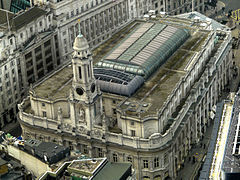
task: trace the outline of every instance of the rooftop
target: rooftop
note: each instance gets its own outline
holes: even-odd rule
[[[136,115],[140,112],[142,117],[143,116],[156,113],[158,108],[159,110],[175,88],[178,83],[181,79],[181,78],[185,76],[188,71],[191,60],[195,53],[199,51],[201,46],[208,36],[209,32],[199,32],[193,34],[167,61],[164,65],[162,65],[138,91],[121,106],[122,109],[125,109],[127,114],[136,114]],[[128,102],[137,102],[134,108],[130,107],[133,103]],[[141,104],[146,104],[147,108],[140,105]]]
[[[77,174],[85,175],[86,176],[90,176],[90,177],[94,175],[94,173],[99,167],[103,162],[104,164],[105,159],[101,159],[103,158],[99,159],[93,159],[77,160],[72,162],[68,167],[68,171],[72,173],[73,172]]]
[[[210,32],[210,31],[198,29],[193,29],[182,23],[181,24],[186,30],[177,27],[180,25],[168,25],[172,22],[170,18],[169,22],[165,20],[162,24],[157,21],[153,23],[148,23],[137,21],[136,24],[130,24],[131,30],[128,34],[123,34],[124,37],[132,37],[141,28],[147,28],[157,26],[160,32],[155,36],[161,35],[162,30],[167,28],[172,29],[175,31],[183,32],[188,32],[190,36],[185,42],[183,41],[179,48],[175,48],[170,54],[171,57],[164,63],[160,67],[156,66],[155,69],[145,82],[143,86],[139,88],[137,92],[127,99],[120,107],[127,113],[132,115],[136,115],[140,112],[142,117],[143,116],[156,113],[163,105],[178,83],[186,74],[191,68],[190,68],[193,63],[193,58],[201,49]],[[35,95],[42,98],[48,98],[51,100],[67,97],[72,84],[72,68],[70,64],[57,72],[35,87],[34,86]],[[121,54],[122,48],[117,48],[120,46],[124,46],[123,42],[127,40],[123,38],[118,39],[121,43],[110,40],[113,49],[109,48],[110,52],[104,51],[105,57],[102,59],[115,59],[110,57],[114,56],[121,57],[125,54]],[[109,40],[96,51],[100,54],[103,49],[104,45],[109,46]],[[124,60],[116,60],[121,63],[125,64]],[[144,36],[142,35],[138,35],[138,39]],[[124,50],[126,55],[130,48],[128,50]],[[139,54],[143,51],[138,50]],[[131,47],[132,49],[134,44],[133,43]],[[158,56],[161,57],[161,52]],[[96,58],[98,55],[94,54]],[[111,52],[117,52],[112,54]],[[131,64],[132,59],[130,61]]]
[[[96,180],[101,180],[105,179],[110,180],[122,179],[128,170],[130,175],[131,173],[131,164],[129,163],[116,163],[108,162],[103,168],[93,179]]]
[[[116,163],[108,162],[107,158],[93,158],[91,159],[85,159],[69,161],[62,164],[53,172],[48,171],[40,177],[39,178],[40,180],[49,179],[59,179],[63,178],[67,179],[71,178],[75,179],[76,178],[85,179],[104,180],[102,179],[113,180],[120,179],[124,178],[125,179],[130,176],[131,178],[132,174],[132,167],[130,163]],[[64,171],[69,173],[63,173]]]
[[[56,163],[61,160],[65,158],[67,154],[69,154],[70,149],[55,143],[49,142],[44,142],[37,140],[29,139],[24,142],[24,150],[25,150],[29,153],[33,153],[34,156],[45,162],[47,161],[50,164]]]
[[[143,23],[134,29],[135,30],[120,43],[116,46],[113,49],[105,58],[96,64],[97,67],[101,67],[120,70],[134,74],[140,75],[147,79],[159,66],[163,64],[170,55],[187,39],[189,35],[189,31],[185,29],[181,29],[171,26],[165,24],[157,23]]]
[[[32,22],[36,19],[43,15],[47,13],[46,11],[41,9],[42,8],[35,7],[30,8],[30,9],[23,12],[19,14],[14,15],[14,14],[9,12],[5,10],[0,9],[0,23],[1,29],[7,29],[8,27],[7,19],[9,19],[9,23],[11,30],[16,31],[19,29]]]
[[[227,135],[227,140],[226,140],[224,156],[222,164],[222,169],[224,172],[225,173],[238,173],[239,175],[240,169],[240,140],[239,136],[240,132],[239,133],[240,123],[240,119],[239,115],[240,111],[239,105],[240,107],[240,92],[238,92],[235,97],[233,107],[231,120]]]

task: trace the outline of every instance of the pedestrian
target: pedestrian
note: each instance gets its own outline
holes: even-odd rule
[[[204,150],[206,146],[206,145],[205,143],[203,146]]]

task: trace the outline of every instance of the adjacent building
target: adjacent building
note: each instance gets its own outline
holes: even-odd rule
[[[46,141],[53,141],[81,152],[91,157],[106,157],[113,162],[132,162],[138,179],[157,179],[176,178],[179,170],[193,144],[198,143],[204,135],[207,127],[212,121],[210,113],[215,106],[221,93],[231,78],[232,57],[231,32],[228,28],[213,21],[198,13],[194,12],[177,17],[156,18],[149,21],[135,21],[131,28],[135,28],[128,34],[120,34],[125,37],[119,42],[115,42],[115,46],[100,61],[93,65],[92,53],[87,40],[80,32],[75,39],[73,47],[72,63],[60,69],[40,83],[29,90],[30,95],[19,106],[19,119],[23,132],[23,136],[27,138],[34,138]],[[106,42],[106,46],[110,45]]]
[[[18,12],[26,9],[31,7],[31,0],[0,0],[0,8],[3,9],[10,11],[14,13],[18,13]]]
[[[0,144],[0,151],[3,156],[7,161],[0,161],[2,164],[1,170],[6,177],[5,178],[11,177],[11,174],[16,175],[12,171],[16,171],[18,175],[23,176],[28,174],[34,177],[39,177],[47,171],[53,171],[59,163],[62,164],[62,161],[69,160],[70,156],[70,151],[68,147],[64,147],[52,142],[40,142],[42,141],[32,139],[24,140],[22,138],[18,138],[14,137],[9,134],[5,134],[1,132],[1,140],[4,140]],[[17,165],[19,168],[14,169],[13,167],[17,159]],[[3,165],[7,163],[9,168],[6,169]],[[21,172],[21,166],[24,171],[26,169],[25,173]],[[13,177],[8,179],[14,179]]]
[[[238,91],[235,96],[233,101],[231,115],[229,119],[229,124],[228,128],[227,133],[222,133],[222,134],[226,139],[224,149],[224,156],[220,158],[222,158],[221,169],[220,168],[221,174],[221,178],[225,180],[230,180],[239,179],[240,177],[240,119],[239,119],[240,91]]]
[[[60,42],[61,56],[64,58],[70,58],[68,57],[72,52],[72,48],[75,37],[77,36],[78,30],[77,20],[81,18],[81,32],[86,38],[91,48],[95,48],[100,44],[108,39],[116,32],[137,18],[141,18],[151,10],[154,10],[156,15],[162,11],[168,14],[173,15],[194,11],[204,12],[204,0],[155,0],[157,1],[145,0],[138,1],[132,0],[119,0],[115,1],[111,0],[97,0],[95,1],[91,0],[83,1],[79,0],[70,2],[67,0],[55,0],[43,1],[39,1],[35,1],[36,4],[45,4],[51,8],[57,24],[59,41]]]
[[[74,179],[95,180],[101,180],[105,179],[110,180],[135,180],[134,172],[132,172],[132,168],[131,163],[113,163],[108,161],[107,158],[85,158],[87,159],[75,160],[66,162],[60,166],[57,170],[53,171],[48,171],[42,175],[38,180],[58,179],[62,178],[67,179]]]
[[[16,119],[17,110],[16,106],[27,93],[30,84],[35,83],[60,65],[59,47],[57,33],[53,28],[53,14],[37,7],[34,7],[26,11],[19,14],[14,14],[8,11],[0,10],[0,25],[1,23],[0,32],[0,108],[0,127],[2,127],[8,123]]]

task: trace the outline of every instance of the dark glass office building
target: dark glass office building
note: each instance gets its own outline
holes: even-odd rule
[[[3,9],[10,11],[14,13],[16,13],[20,11],[21,10],[25,10],[25,9],[30,7],[31,5],[30,0],[0,0],[0,8]]]

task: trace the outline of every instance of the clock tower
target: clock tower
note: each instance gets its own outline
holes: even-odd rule
[[[96,81],[93,72],[93,64],[92,55],[90,51],[89,46],[87,41],[80,32],[80,25],[79,27],[79,35],[75,39],[73,49],[74,51],[72,57],[73,79],[72,83],[72,87],[69,98],[71,104],[70,104],[72,124],[73,128],[78,129],[83,129],[83,128],[87,131],[91,131],[94,124],[101,124],[102,106],[102,98],[100,88],[96,85]]]

